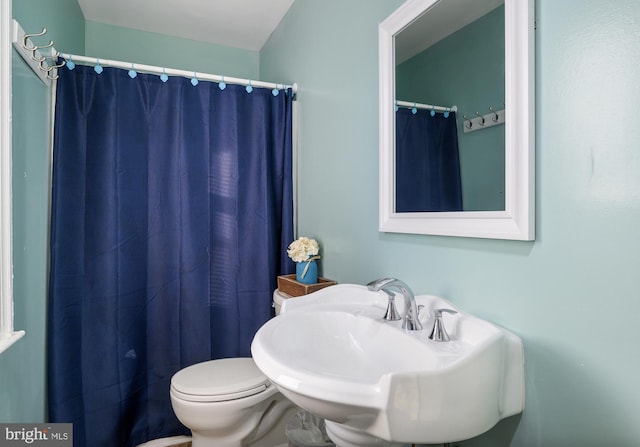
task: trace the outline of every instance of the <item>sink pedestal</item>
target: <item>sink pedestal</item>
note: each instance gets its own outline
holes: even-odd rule
[[[326,420],[325,419],[327,433],[337,447],[401,447],[405,444],[391,442],[380,439],[360,430],[355,429],[349,426]]]

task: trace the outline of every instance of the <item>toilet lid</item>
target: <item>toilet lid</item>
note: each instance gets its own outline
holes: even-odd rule
[[[252,358],[227,358],[199,363],[180,370],[171,378],[171,388],[179,394],[181,398],[188,400],[207,401],[223,401],[247,397],[264,391],[270,384],[268,379],[258,368]]]

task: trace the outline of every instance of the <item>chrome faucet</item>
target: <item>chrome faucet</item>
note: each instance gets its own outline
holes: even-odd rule
[[[388,289],[394,289],[400,291],[404,298],[404,302],[405,312],[402,318],[403,322],[402,327],[407,330],[411,331],[422,330],[423,328],[418,317],[418,309],[416,305],[415,298],[413,293],[407,284],[400,280],[393,278],[384,278],[369,283],[367,286],[370,291],[383,291],[391,298],[395,295]]]

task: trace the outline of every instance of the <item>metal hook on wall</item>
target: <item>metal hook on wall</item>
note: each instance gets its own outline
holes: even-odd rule
[[[46,60],[46,57],[40,57],[40,58],[36,56],[36,49],[32,50],[31,59],[41,64]]]
[[[485,114],[481,114],[478,112],[474,112],[474,117],[468,117],[463,115],[465,119],[464,124],[464,132],[466,133],[489,128],[498,125],[505,123],[505,117],[504,110],[495,110],[492,105],[489,108],[490,112]]]
[[[50,40],[49,44],[41,46],[37,45],[33,45],[35,46],[30,50],[34,53],[39,50],[48,48],[52,48],[54,44],[54,40]]]
[[[51,81],[57,79],[57,69],[64,65],[58,64],[58,58],[61,54],[55,49],[53,40],[49,40],[47,44],[39,44],[35,42],[33,38],[42,38],[47,32],[47,28],[43,27],[40,32],[32,33],[26,33],[15,19],[13,19],[11,37],[12,43],[17,52],[46,86],[50,86]]]
[[[23,37],[22,46],[25,50],[30,51],[32,51],[38,47],[35,46],[31,48],[27,46],[28,42],[27,42],[29,38],[34,37],[39,37],[44,35],[48,32],[46,28],[42,28],[42,30],[40,33],[36,33],[30,34],[25,33]]]
[[[31,49],[31,53],[32,53],[31,57],[33,60],[42,64],[47,58],[47,56],[40,57],[36,57],[40,49],[41,50],[49,48],[53,48],[54,42],[52,39],[47,45],[41,46],[36,45]]]
[[[473,124],[472,120],[465,115],[463,113],[464,124],[465,122],[465,128],[470,129],[472,129],[473,125]]]
[[[494,110],[492,106],[489,106],[489,110],[493,113],[494,117],[492,119],[493,122],[498,122],[499,118],[499,114]]]
[[[66,64],[66,60],[63,59],[61,63],[60,64],[56,64],[52,65],[47,68],[47,71],[51,71],[52,70],[61,68],[65,66]]]
[[[55,42],[52,40],[46,45],[38,45],[28,46],[30,38],[35,37],[39,37],[44,36],[47,32],[47,28],[42,28],[42,32],[29,34],[25,33],[22,39],[22,47],[27,51],[31,52],[31,59],[38,63],[42,66],[43,62],[47,59],[47,56],[39,56],[39,51],[49,48],[53,48]]]
[[[57,73],[57,69],[61,68],[66,65],[66,60],[63,59],[61,63],[62,64],[56,64],[49,66],[46,69],[46,76],[51,80],[56,80],[60,77]],[[51,76],[50,73],[55,70],[56,74],[55,76]]]

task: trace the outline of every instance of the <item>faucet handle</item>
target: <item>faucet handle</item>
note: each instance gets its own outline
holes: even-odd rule
[[[458,312],[451,309],[441,308],[434,311],[434,317],[435,319],[433,328],[431,334],[429,335],[429,339],[439,342],[446,342],[451,340],[444,326],[442,319],[442,313],[445,312],[451,314],[457,314]]]
[[[388,303],[386,311],[383,317],[384,320],[389,321],[397,321],[401,319],[401,318],[397,311],[395,304],[395,294],[385,291],[388,296]]]

